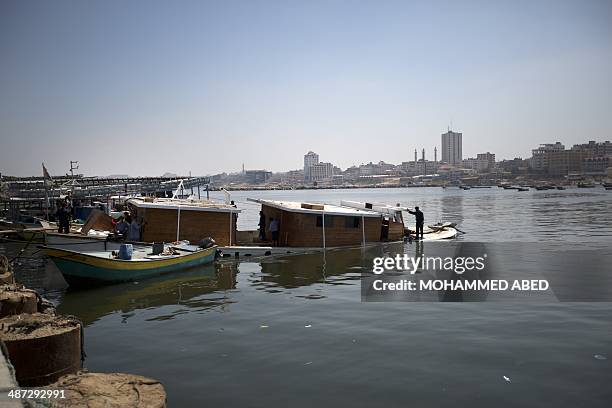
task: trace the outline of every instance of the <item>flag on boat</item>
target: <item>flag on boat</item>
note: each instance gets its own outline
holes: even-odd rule
[[[49,173],[44,164],[45,163],[42,163],[43,175],[44,179],[52,181],[52,178]]]

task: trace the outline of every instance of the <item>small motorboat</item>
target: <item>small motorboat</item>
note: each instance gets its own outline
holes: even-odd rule
[[[566,187],[562,186],[556,186],[556,189],[559,190],[566,190]]]
[[[424,228],[423,235],[423,241],[434,241],[439,240],[450,239],[455,238],[458,234],[459,230],[456,228],[457,224],[455,223],[445,222],[447,223],[439,223],[427,226],[427,228]],[[415,232],[417,232],[407,228],[405,230],[406,236],[409,241],[416,240]]]
[[[214,245],[207,248],[203,248],[185,243],[163,245],[163,251],[153,251],[155,245],[151,245],[134,248],[129,260],[120,258],[121,251],[77,251],[54,247],[41,246],[43,253],[49,257],[58,268],[70,286],[78,286],[89,283],[112,283],[139,280],[159,275],[210,263],[214,261],[217,249]]]
[[[529,188],[524,187],[520,187],[516,189],[518,190],[516,191],[522,191],[520,192],[525,191],[529,191]]]

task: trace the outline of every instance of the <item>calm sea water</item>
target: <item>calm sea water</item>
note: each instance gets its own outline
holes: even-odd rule
[[[370,267],[374,254],[412,251],[411,247],[396,244],[364,251],[357,249],[263,260],[223,261],[211,266],[143,281],[75,292],[64,291],[61,277],[44,271],[44,261],[29,248],[17,271],[22,281],[43,291],[59,305],[59,312],[78,315],[86,324],[86,366],[92,371],[129,372],[157,378],[166,386],[170,407],[228,406],[271,407],[351,406],[355,407],[456,406],[572,406],[609,407],[612,401],[612,303],[487,303],[361,303],[359,274]],[[603,250],[612,247],[612,193],[601,189],[531,192],[506,191],[499,189],[470,190],[416,188],[406,189],[234,192],[231,197],[244,211],[239,218],[239,229],[256,229],[258,205],[245,201],[247,197],[339,203],[341,199],[384,202],[423,207],[427,222],[455,221],[466,234],[458,238],[465,241],[538,243]],[[538,265],[527,259],[516,259],[519,267],[538,269]],[[0,252],[15,253],[19,245],[3,245]]]

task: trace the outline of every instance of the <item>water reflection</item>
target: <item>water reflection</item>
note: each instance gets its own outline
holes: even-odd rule
[[[113,285],[77,291],[69,291],[65,293],[58,308],[59,313],[73,314],[79,317],[85,324],[89,324],[104,316],[121,311],[124,321],[130,318],[135,310],[153,308],[168,305],[177,305],[181,306],[177,311],[167,315],[157,316],[151,320],[167,320],[186,312],[188,308],[195,312],[226,307],[233,302],[228,291],[236,288],[236,264],[230,263],[220,263],[135,282]]]
[[[464,198],[462,193],[464,192],[462,191],[458,194],[452,194],[443,195],[440,200],[441,218],[446,221],[456,222],[458,225],[462,225],[464,220],[463,215],[463,202]]]
[[[290,289],[321,283],[333,285],[341,285],[360,279],[360,275],[363,268],[371,267],[371,254],[380,250],[370,248],[365,250],[358,248],[337,250],[294,256],[290,256],[280,259],[269,259],[261,262],[261,273],[259,277],[251,282],[252,286],[270,292],[278,292],[279,288]]]

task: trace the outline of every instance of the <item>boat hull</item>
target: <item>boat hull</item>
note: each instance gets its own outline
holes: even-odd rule
[[[46,232],[45,242],[47,246],[76,251],[95,251],[118,250],[122,242],[107,241],[105,238],[99,237],[93,237],[77,234],[63,234],[56,232]]]
[[[108,258],[102,258],[73,251],[58,248],[44,247],[43,252],[53,261],[69,284],[74,285],[80,285],[84,283],[111,283],[133,281],[203,265],[213,262],[216,254],[216,247],[201,250],[181,256],[164,259],[141,261],[127,261]]]

